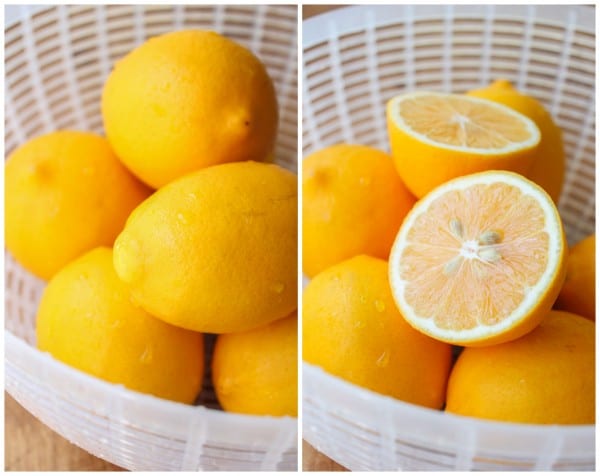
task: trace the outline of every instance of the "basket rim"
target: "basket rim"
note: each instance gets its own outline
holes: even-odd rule
[[[463,427],[468,424],[473,430],[490,431],[515,432],[527,435],[540,435],[546,438],[551,430],[558,432],[567,437],[595,436],[595,424],[573,425],[513,423],[475,418],[445,412],[410,403],[388,396],[384,395],[352,383],[330,373],[318,366],[302,361],[302,368],[303,380],[316,379],[325,380],[343,392],[351,392],[356,400],[368,400],[372,404],[383,406],[385,404],[398,414],[407,413],[429,420]],[[308,396],[303,393],[303,400]]]
[[[542,20],[561,25],[568,22],[588,33],[595,34],[595,14],[593,5],[504,5],[481,4],[473,5],[462,4],[458,5],[419,5],[397,4],[395,5],[353,5],[326,12],[304,20],[302,26],[303,33],[302,38],[303,49],[307,49],[324,41],[347,34],[363,31],[367,28],[377,27],[409,20],[429,20],[443,18],[451,18],[455,16],[492,19],[497,17],[516,18],[526,18],[534,20]]]
[[[170,413],[197,418],[197,413],[202,411],[206,418],[214,419],[219,424],[230,426],[242,424],[255,426],[263,430],[270,430],[274,432],[288,431],[297,429],[297,418],[288,416],[275,417],[271,416],[261,416],[229,412],[210,408],[203,405],[189,405],[138,392],[127,388],[122,385],[108,382],[70,366],[52,357],[49,353],[40,351],[5,328],[5,364],[11,364],[20,369],[19,360],[28,362],[29,366],[34,366],[40,369],[46,366],[66,379],[84,384],[98,394],[98,399],[107,400],[117,397],[126,399],[135,403],[140,406],[140,410],[146,410],[150,412]],[[5,385],[6,390],[14,397],[9,386]]]

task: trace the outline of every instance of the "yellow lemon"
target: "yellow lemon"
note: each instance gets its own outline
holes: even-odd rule
[[[362,387],[412,403],[438,409],[442,407],[445,397],[446,385],[451,363],[451,346],[433,339],[413,329],[400,314],[394,303],[387,277],[388,271],[387,261],[362,255],[334,265],[316,276],[306,287],[303,298],[302,338],[303,358],[306,362],[319,366],[330,373]]]
[[[454,366],[449,380],[446,411],[479,418],[513,422],[545,424],[593,424],[595,420],[595,324],[580,316],[560,311],[551,311],[536,329],[517,340],[493,346],[464,349]]]
[[[212,377],[216,395],[224,410],[234,412],[261,415],[284,416],[297,416],[297,350],[298,346],[297,331],[298,321],[295,313],[290,316],[249,331],[238,333],[223,334],[218,336],[215,345],[212,364]]]
[[[111,246],[123,227],[130,212],[152,192],[136,179],[119,161],[104,138],[92,133],[72,131],[58,131],[34,138],[16,149],[9,157],[5,164],[5,229],[6,247],[20,264],[35,275],[47,280],[66,264],[89,250],[102,245]]]
[[[412,193],[420,198],[436,187],[456,177],[489,170],[508,170],[527,175],[535,159],[540,139],[540,132],[532,120],[508,107],[489,100],[462,95],[425,92],[414,92],[393,97],[387,104],[387,121],[392,153],[399,175]]]
[[[520,175],[505,171],[490,171],[456,178],[435,189],[415,205],[402,224],[390,255],[390,280],[395,300],[404,317],[417,329],[437,339],[458,345],[477,346],[512,340],[532,330],[550,310],[565,279],[567,249],[561,220],[553,201],[542,188]]]
[[[567,261],[566,279],[554,307],[577,314],[595,321],[595,294],[596,290],[595,275],[596,256],[595,249],[595,234],[587,237],[571,247]]]
[[[157,188],[186,173],[211,165],[235,161],[264,160],[274,147],[278,124],[278,109],[274,87],[265,67],[250,51],[233,41],[213,32],[197,30],[182,30],[152,38],[119,61],[105,83],[102,98],[102,111],[107,137],[123,162],[144,182]]]
[[[286,316],[296,309],[297,291],[297,177],[277,165],[254,162],[238,162],[210,167],[187,175],[160,189],[133,212],[115,243],[114,262],[118,276],[128,284],[135,300],[150,313],[172,324],[203,332],[220,333],[244,331]]]
[[[534,98],[521,93],[514,88],[508,80],[497,80],[487,87],[467,92],[467,95],[491,100],[503,104],[528,117],[535,122],[541,133],[541,139],[532,168],[527,174],[530,179],[542,186],[557,204],[561,193],[565,172],[565,155],[561,130],[554,122],[551,115],[547,112],[541,103]]]
[[[303,200],[302,204],[303,236],[303,272],[309,276],[313,276],[332,265],[357,255],[364,254],[387,259],[396,234],[404,217],[416,201],[397,175],[391,155],[370,147],[351,144],[338,144],[316,151],[303,160]]]
[[[49,352],[58,360],[109,382],[122,384],[129,389],[184,403],[193,403],[201,388],[204,367],[203,338],[201,334],[175,327],[153,317],[132,303],[128,289],[117,277],[112,264],[112,250],[102,247],[91,251],[69,264],[53,277],[44,291],[37,315],[37,344],[40,350]]]

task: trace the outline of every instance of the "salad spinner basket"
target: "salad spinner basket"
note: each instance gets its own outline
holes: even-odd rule
[[[595,230],[595,14],[594,7],[487,5],[430,6],[391,5],[385,6],[354,6],[337,10],[303,21],[303,155],[339,142],[365,144],[389,151],[384,107],[388,99],[407,90],[462,92],[484,86],[499,78],[510,80],[518,90],[540,99],[562,129],[567,159],[566,177],[559,207],[571,245]],[[595,466],[595,425],[568,426],[511,424],[462,417],[408,404],[352,385],[304,362],[303,367],[303,437],[313,446],[350,470],[593,470]]]
[[[103,84],[115,61],[150,37],[174,30],[194,28],[214,30],[248,47],[262,60],[275,84],[280,108],[280,126],[275,154],[278,164],[295,171],[297,161],[297,6],[140,6],[112,5],[106,6],[5,7],[5,156],[28,139],[43,133],[66,128],[103,132],[100,99]],[[35,318],[37,305],[45,284],[25,271],[5,252],[5,383],[7,391],[24,407],[63,437],[99,457],[130,470],[295,470],[297,466],[297,420],[293,418],[271,418],[227,413],[218,409],[208,374],[197,406],[184,405],[141,394],[94,378],[61,363],[35,348]],[[207,345],[207,360],[211,346]]]

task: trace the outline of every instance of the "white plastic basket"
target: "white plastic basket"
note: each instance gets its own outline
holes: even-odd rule
[[[192,28],[213,29],[250,48],[265,64],[275,84],[280,108],[280,125],[275,154],[277,163],[295,172],[297,161],[297,6],[210,6],[206,5],[162,6],[97,5],[93,6],[63,6],[7,7],[5,33],[5,155],[32,136],[58,129],[69,128],[102,132],[100,97],[103,84],[114,62],[149,37],[173,30]],[[218,411],[208,373],[198,406],[184,405],[137,393],[89,376],[57,361],[35,348],[35,314],[44,284],[22,268],[5,252],[5,336],[5,383],[7,391],[30,412],[67,439],[97,456],[130,470],[293,470],[297,468],[297,419],[248,416]],[[207,345],[207,360],[211,348]]]
[[[359,143],[389,150],[385,114],[386,101],[402,91],[421,89],[458,92],[485,86],[498,77],[511,80],[519,90],[536,97],[547,107],[563,131],[567,160],[566,178],[559,206],[570,244],[595,231],[595,8],[572,6],[480,5],[390,5],[386,6],[355,6],[337,10],[303,21],[303,155],[338,142]],[[350,470],[591,470],[595,468],[595,426],[518,425],[472,419],[414,406],[355,386],[306,363],[303,367],[303,437],[313,446]]]

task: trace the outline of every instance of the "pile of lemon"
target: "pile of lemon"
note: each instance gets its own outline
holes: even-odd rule
[[[103,86],[102,109],[106,138],[89,132],[57,131],[33,139],[15,150],[6,161],[6,247],[25,269],[48,281],[37,313],[37,346],[61,361],[96,376],[134,390],[185,403],[194,403],[201,391],[205,368],[204,333],[218,334],[212,357],[212,377],[217,398],[225,410],[254,414],[297,415],[297,175],[264,161],[272,157],[278,126],[278,107],[274,87],[265,67],[248,49],[213,32],[191,30],[171,33],[152,38],[119,61]]]
[[[415,404],[473,417],[514,422],[549,424],[589,424],[595,422],[595,236],[590,236],[568,251],[562,223],[556,207],[566,170],[561,132],[540,102],[515,90],[507,81],[498,81],[486,88],[463,94],[414,92],[397,96],[387,103],[387,118],[391,155],[362,145],[340,144],[314,152],[303,161],[303,272],[311,279],[303,294],[303,359],[355,384]]]

